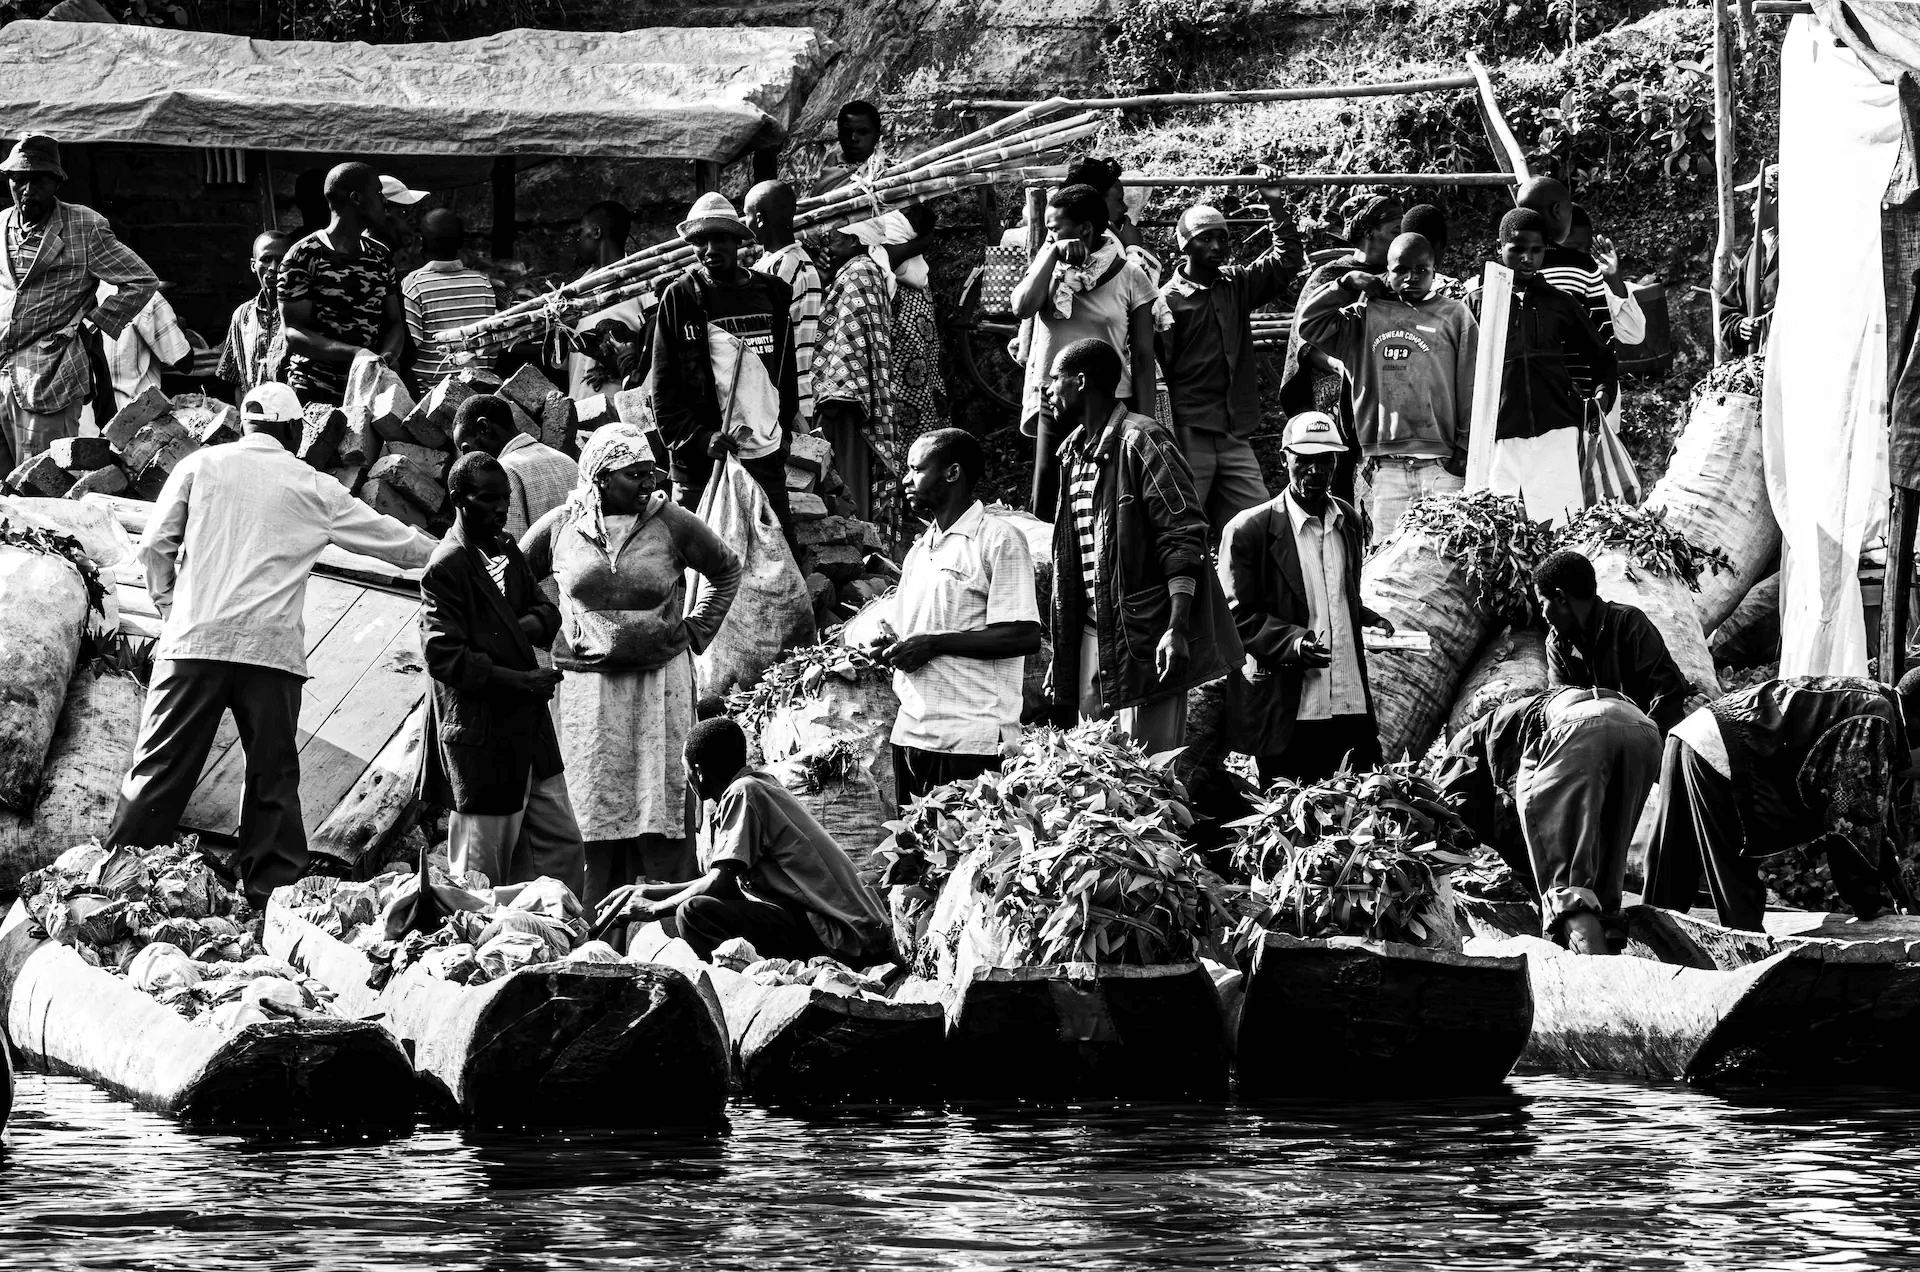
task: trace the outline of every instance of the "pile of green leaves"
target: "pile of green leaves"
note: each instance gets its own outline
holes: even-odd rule
[[[794,770],[793,779],[795,794],[813,794],[856,779],[868,763],[864,749],[845,739],[838,739],[824,746],[807,749],[791,757]]]
[[[1434,496],[1417,502],[1403,518],[1402,528],[1427,535],[1438,543],[1444,555],[1462,561],[1479,606],[1492,620],[1529,626],[1539,620],[1530,576],[1535,563],[1551,549],[1552,537],[1548,524],[1529,521],[1521,500],[1484,490],[1467,494]]]
[[[1168,768],[1171,756],[1149,759],[1113,721],[1085,724],[1067,732],[1033,728],[1003,763],[1002,771],[941,788],[911,805],[880,852],[890,861],[888,883],[916,883],[936,894],[965,853],[983,854],[972,880],[988,920],[1004,933],[1009,963],[1023,965],[1076,961],[1154,964],[1187,959],[1226,923],[1227,909],[1221,888],[1185,844],[1184,833],[1192,823],[1184,789]]]
[[[0,516],[0,545],[67,559],[80,574],[86,590],[90,607],[103,615],[105,592],[96,566],[77,539],[69,535],[28,525],[19,524]]]
[[[1233,937],[1237,951],[1254,949],[1267,930],[1312,939],[1349,935],[1419,944],[1429,938],[1439,878],[1474,861],[1476,837],[1411,760],[1366,773],[1340,772],[1324,782],[1304,784],[1282,780],[1271,788],[1254,815],[1235,824],[1239,834],[1233,853],[1235,871],[1246,878],[1251,891]]]
[[[774,712],[816,696],[829,675],[858,686],[863,680],[890,679],[892,670],[853,648],[831,641],[792,650],[769,668],[753,688],[734,691],[728,698],[728,709],[750,736],[757,736]]]
[[[1653,573],[1682,580],[1691,590],[1698,591],[1698,580],[1703,569],[1710,567],[1717,572],[1734,568],[1730,559],[1723,550],[1702,548],[1668,525],[1662,510],[1610,501],[1586,508],[1562,529],[1559,541],[1570,546],[1612,548],[1626,553],[1635,564]]]
[[[1696,394],[1735,393],[1757,397],[1761,395],[1765,376],[1765,354],[1753,354],[1714,366],[1696,387]]]

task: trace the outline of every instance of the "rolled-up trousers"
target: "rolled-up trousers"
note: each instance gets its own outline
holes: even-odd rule
[[[1523,763],[1515,781],[1515,798],[1541,900],[1543,926],[1550,931],[1567,915],[1585,910],[1608,916],[1619,912],[1628,850],[1662,757],[1658,728],[1630,702],[1619,699],[1600,699],[1576,705],[1546,732],[1539,758]]]
[[[250,901],[260,905],[275,887],[291,883],[305,872],[309,859],[299,794],[300,774],[297,731],[303,679],[290,672],[241,663],[195,659],[158,660],[150,681],[132,767],[124,780],[107,845],[150,846],[172,842],[206,761],[224,711],[232,710],[246,763],[235,870]]]

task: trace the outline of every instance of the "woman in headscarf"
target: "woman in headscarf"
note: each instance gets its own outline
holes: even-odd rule
[[[698,872],[681,751],[696,714],[692,654],[704,650],[723,622],[739,585],[741,561],[694,513],[674,504],[658,485],[657,459],[645,434],[621,423],[596,430],[580,456],[578,484],[567,502],[536,521],[520,544],[536,578],[558,581],[561,625],[552,647],[554,663],[564,674],[555,699],[568,790],[585,843],[589,904],[639,877],[668,881],[691,880]],[[708,581],[693,612],[686,612],[686,572],[692,568]]]
[[[814,365],[814,387],[819,430],[832,447],[836,467],[862,519],[873,520],[876,512],[890,507],[899,484],[898,467],[888,469],[898,447],[892,427],[893,362],[893,295],[897,286],[882,245],[863,243],[852,226],[828,234],[825,250],[833,273],[821,316]],[[877,444],[887,459],[876,462],[873,452]]]

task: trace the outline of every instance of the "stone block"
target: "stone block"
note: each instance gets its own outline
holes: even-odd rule
[[[543,444],[567,454],[577,456],[574,440],[579,425],[574,401],[556,393],[544,403],[539,418],[537,437]]]
[[[846,582],[839,587],[837,596],[840,602],[859,608],[863,608],[872,601],[884,595],[889,589],[890,583],[870,577],[862,577]]]
[[[540,417],[549,396],[560,395],[561,391],[536,366],[525,363],[502,383],[497,393],[536,418]]]
[[[345,411],[345,427],[338,448],[338,459],[343,465],[366,467],[381,455],[383,441],[372,426],[370,411],[362,406]]]
[[[864,555],[857,547],[841,545],[830,545],[813,549],[813,571],[825,576],[836,584],[848,582],[862,575]]]
[[[420,530],[426,530],[428,523],[427,516],[409,500],[380,480],[369,478],[362,483],[357,493],[359,498],[375,510]]]
[[[352,465],[332,470],[329,475],[336,479],[351,493],[357,493],[365,480],[366,467],[362,465]]]
[[[340,446],[345,436],[347,424],[345,413],[338,408],[322,403],[313,403],[305,409],[301,438],[295,452],[297,456],[313,467],[324,471],[340,466]]]
[[[175,419],[201,447],[237,441],[242,431],[239,416],[232,404],[200,394],[182,394],[174,399],[172,413]]]
[[[90,494],[116,495],[126,492],[129,486],[129,480],[124,470],[116,465],[93,470],[79,477],[68,491],[65,497],[69,499],[78,499]]]
[[[476,366],[467,366],[455,373],[455,377],[474,394],[498,394],[504,385],[501,377],[489,370]]]
[[[402,386],[390,386],[375,395],[371,405],[370,424],[373,431],[383,441],[404,440],[409,436],[405,421],[415,405]]]
[[[389,442],[382,449],[378,458],[397,455],[405,457],[438,482],[442,482],[454,456],[447,452],[406,442]]]
[[[102,432],[111,443],[122,449],[137,435],[141,428],[170,413],[171,401],[156,387],[151,387],[130,402],[113,416]]]
[[[837,599],[836,589],[832,581],[820,573],[809,573],[805,580],[811,605],[817,618]]]
[[[47,498],[60,498],[70,490],[75,480],[54,458],[50,450],[35,456],[15,468],[8,478],[8,484],[14,489],[28,496]]]
[[[615,413],[620,422],[644,428],[652,419],[645,388],[622,390],[612,396]]]
[[[797,493],[790,496],[789,502],[792,519],[797,523],[821,520],[829,515],[829,508],[818,495],[806,493]]]
[[[818,520],[797,522],[795,528],[795,538],[800,544],[814,547],[845,544],[854,541],[849,529],[851,524],[845,518],[829,516]]]
[[[169,415],[155,420],[142,428],[122,450],[123,462],[129,473],[145,476],[157,473],[163,475],[170,473],[179,462],[198,449],[198,443]]]
[[[425,513],[438,512],[447,502],[446,488],[426,469],[405,455],[389,454],[378,461],[367,470],[367,485],[378,483],[405,496]]]
[[[163,489],[167,475],[156,468],[148,472],[137,474],[130,473],[131,480],[128,489],[124,492],[128,497],[144,502],[155,502]]]
[[[856,518],[859,510],[857,504],[843,488],[825,499],[826,506],[833,514],[849,518]]]
[[[408,439],[420,445],[441,448],[447,444],[459,405],[479,393],[461,376],[452,376],[440,382],[419,402],[404,421]]]
[[[75,476],[102,468],[114,466],[118,461],[111,444],[102,437],[73,437],[58,439],[52,442],[47,452],[58,466]]]
[[[856,520],[848,522],[852,533],[849,542],[854,542],[868,551],[885,553],[887,549],[884,539],[878,526],[870,522]]]
[[[611,395],[597,394],[575,401],[576,425],[579,431],[590,432],[609,422],[615,422],[621,419]]]
[[[788,466],[809,474],[817,481],[826,474],[831,465],[832,448],[825,438],[807,434],[799,434],[792,437]]]
[[[785,483],[789,493],[803,493],[812,492],[816,489],[817,480],[813,475],[801,469],[789,467],[785,471]]]

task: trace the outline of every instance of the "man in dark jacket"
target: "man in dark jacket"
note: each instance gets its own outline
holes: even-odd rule
[[[1239,704],[1243,724],[1233,748],[1253,755],[1263,786],[1282,776],[1302,781],[1326,778],[1350,759],[1356,769],[1379,763],[1380,749],[1360,633],[1364,626],[1392,632],[1392,623],[1361,605],[1359,590],[1364,543],[1357,510],[1330,492],[1344,443],[1330,415],[1303,411],[1289,420],[1284,436],[1290,485],[1282,496],[1235,516],[1224,534],[1217,572],[1247,659],[1235,672],[1231,698]]]
[[[1165,381],[1176,435],[1193,471],[1196,496],[1216,533],[1239,511],[1264,503],[1269,497],[1258,460],[1248,441],[1262,423],[1257,380],[1258,363],[1250,322],[1252,310],[1283,297],[1305,266],[1298,234],[1278,186],[1263,188],[1271,225],[1271,247],[1248,266],[1230,265],[1232,246],[1224,214],[1208,204],[1188,208],[1180,217],[1175,234],[1183,259],[1161,291],[1172,315],[1173,325],[1155,335],[1156,355]]]
[[[457,521],[435,551],[422,576],[422,644],[431,679],[427,733],[421,776],[423,799],[449,808],[448,853],[454,869],[479,871],[496,884],[552,876],[582,896],[585,888],[585,851],[566,787],[558,744],[548,706],[562,673],[537,666],[533,647],[549,645],[560,624],[558,609],[544,598],[518,546],[502,533],[510,500],[509,480],[496,459],[474,451],[459,458],[448,478]]]
[[[1562,549],[1541,560],[1532,578],[1551,629],[1547,641],[1548,667],[1556,684],[1613,689],[1630,699],[1655,722],[1663,737],[1684,718],[1693,688],[1670,653],[1658,628],[1638,608],[1598,598],[1594,567],[1582,553]]]
[[[1152,419],[1129,411],[1114,397],[1123,369],[1119,353],[1105,341],[1084,338],[1057,353],[1047,385],[1055,418],[1073,429],[1060,447],[1061,477],[1054,527],[1055,580],[1052,613],[1055,648],[1051,693],[1056,720],[1064,726],[1117,713],[1123,729],[1151,754],[1184,745],[1188,689],[1223,675],[1241,659],[1240,643],[1212,572],[1207,547],[1207,525],[1194,496],[1190,469],[1171,437]]]
[[[697,510],[717,456],[732,450],[765,492],[781,525],[792,533],[786,479],[786,461],[799,400],[793,335],[790,329],[791,289],[777,277],[748,270],[738,263],[740,247],[754,235],[723,196],[708,193],[697,202],[678,232],[699,252],[699,260],[664,289],[654,321],[650,382],[659,432],[670,453],[677,503]],[[723,424],[722,399],[735,403],[732,419],[751,401],[738,378],[717,386],[711,336],[716,330],[743,342],[758,357],[778,396],[777,420],[749,420],[759,430],[778,437],[775,448],[763,454],[748,454]]]
[[[1761,932],[1767,897],[1756,859],[1797,846],[1824,853],[1840,898],[1863,920],[1885,911],[1887,894],[1909,912],[1913,900],[1901,881],[1894,847],[1903,843],[1896,792],[1913,770],[1911,722],[1920,706],[1920,670],[1907,672],[1897,690],[1868,679],[1809,677],[1770,681],[1717,700],[1688,716],[1666,740],[1654,839],[1648,854],[1645,901],[1682,912],[1694,904],[1703,871],[1722,925]]]

